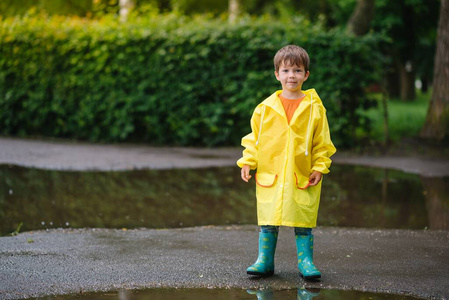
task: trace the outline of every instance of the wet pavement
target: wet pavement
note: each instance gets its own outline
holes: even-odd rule
[[[76,170],[80,171],[93,170],[101,170],[105,171],[116,170],[151,169],[194,168],[233,166],[241,154],[241,148],[210,148],[154,147],[142,145],[107,145],[71,142],[30,140],[26,139],[0,137],[0,164],[11,164],[19,166],[56,170]],[[443,160],[426,157],[373,156],[356,156],[349,154],[337,152],[332,158],[335,163],[358,165],[393,169],[428,177],[440,177],[449,176],[449,157]]]
[[[235,148],[205,148],[153,147],[142,145],[109,145],[67,142],[32,140],[0,137],[0,164],[11,164],[19,166],[56,170],[69,170],[84,171],[89,170],[118,171],[138,169],[162,169],[185,168],[199,168],[229,166],[234,166],[241,153],[241,149]]]
[[[270,278],[260,279],[247,276],[244,269],[256,259],[257,239],[257,225],[221,227],[198,227],[179,229],[112,230],[108,229],[72,230],[54,230],[23,233],[13,237],[1,237],[0,242],[0,298],[7,299],[34,297],[55,294],[69,294],[85,292],[125,289],[158,288],[189,288],[294,289],[300,287],[365,291],[408,295],[425,298],[448,299],[449,251],[449,233],[441,231],[377,230],[338,228],[317,228],[314,232],[316,238],[314,260],[323,274],[320,282],[305,282],[298,275],[293,231],[287,228],[281,228],[276,255],[276,275]]]
[[[232,225],[167,229],[141,229],[129,230],[107,229],[57,229],[21,233],[16,236],[0,237],[0,299],[13,299],[109,290],[152,288],[192,288],[293,289],[305,286],[330,289],[368,291],[449,300],[449,230],[411,230],[320,227],[315,230],[315,260],[323,275],[321,282],[305,282],[298,277],[293,234],[288,228],[282,228],[276,256],[276,276],[266,279],[255,279],[245,275],[245,269],[256,258],[257,244],[257,227],[252,225]],[[0,164],[6,164],[57,170],[111,170],[197,168],[235,166],[235,160],[240,154],[240,149],[155,148],[144,146],[110,146],[0,138]],[[437,184],[435,188],[429,189],[430,199],[426,205],[440,217],[443,225],[446,217],[437,213],[447,205],[447,183],[438,180],[449,174],[449,161],[426,161],[416,158],[409,158],[408,168],[400,165],[400,159],[391,160],[387,157],[376,159],[342,157],[342,163],[368,164],[377,161],[378,166],[404,170],[421,175],[425,187]],[[349,207],[337,206],[334,210],[353,209]],[[387,209],[383,213],[388,215],[392,211]],[[340,162],[337,155],[333,162]],[[359,202],[367,201],[360,196]]]

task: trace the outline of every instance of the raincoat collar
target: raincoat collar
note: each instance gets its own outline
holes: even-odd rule
[[[295,112],[292,118],[291,123],[293,123],[300,113],[304,110],[308,108],[310,113],[309,112],[309,117],[306,134],[305,149],[305,155],[307,156],[309,153],[309,148],[308,150],[310,136],[312,117],[313,104],[317,103],[322,105],[322,102],[317,93],[315,89],[310,89],[302,92],[307,96],[301,101],[307,105],[300,105]],[[257,140],[256,145],[258,145],[262,128],[263,120],[265,112],[265,107],[268,106],[286,119],[287,119],[283,106],[279,97],[279,94],[282,93],[282,90],[278,90],[265,100],[261,103],[266,106],[264,107],[261,119],[259,130],[259,135]]]
[[[317,93],[315,89],[309,89],[302,92],[306,95],[302,102],[308,105],[300,105],[292,118],[291,122],[295,121],[294,120],[301,111],[309,107],[310,104],[323,104]],[[286,117],[285,112],[278,94],[282,94],[282,90],[278,90],[265,100],[261,103],[267,106],[274,110],[279,114]]]

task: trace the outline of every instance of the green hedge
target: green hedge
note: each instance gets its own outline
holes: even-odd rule
[[[279,48],[290,43],[299,44],[308,50],[311,58],[311,75],[304,88],[315,87],[326,105],[334,141],[339,146],[354,144],[354,128],[364,123],[359,113],[369,102],[363,89],[378,78],[381,59],[379,48],[380,38],[375,36],[360,38],[351,37],[340,31],[324,32],[319,25],[312,25],[302,19],[286,24],[268,18],[244,19],[235,24],[205,17],[189,19],[171,14],[167,15],[134,18],[122,25],[111,17],[99,20],[38,16],[28,16],[0,21],[0,133],[5,135],[28,136],[45,136],[105,142],[138,141],[158,145],[238,145],[242,136],[249,132],[249,119],[256,104],[280,87],[273,74],[272,58]]]

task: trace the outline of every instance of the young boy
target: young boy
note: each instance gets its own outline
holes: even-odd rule
[[[246,270],[249,275],[270,276],[274,274],[274,258],[279,226],[287,226],[295,228],[299,274],[306,279],[320,278],[321,274],[313,264],[313,241],[312,228],[316,227],[317,216],[320,198],[322,174],[328,174],[331,162],[330,157],[337,151],[331,140],[325,109],[315,89],[302,90],[302,86],[309,76],[309,56],[303,48],[292,44],[279,49],[274,58],[275,76],[282,86],[282,91],[277,91],[257,106],[251,118],[252,132],[242,138],[243,157],[236,162],[241,169],[241,178],[247,182],[251,178],[250,170],[258,169],[255,175],[258,223],[262,227],[259,236],[259,253],[257,261]]]

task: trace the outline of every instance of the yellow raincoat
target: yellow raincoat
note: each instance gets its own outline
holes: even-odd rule
[[[248,165],[253,169],[258,169],[255,177],[256,181],[257,211],[259,225],[302,227],[312,228],[316,226],[322,180],[318,185],[308,187],[310,173],[316,170],[324,174],[328,173],[331,162],[330,157],[337,151],[331,140],[325,109],[320,98],[313,88],[302,92],[306,95],[297,108],[289,124],[282,104],[278,95],[283,91],[277,91],[257,106],[251,119],[252,132],[241,139],[244,147],[243,157],[237,161],[238,166]]]

